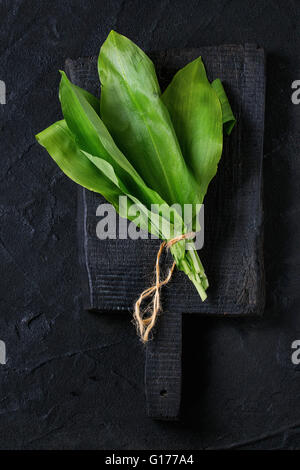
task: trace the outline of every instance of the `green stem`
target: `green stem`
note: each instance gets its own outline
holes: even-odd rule
[[[192,281],[198,292],[200,296],[202,301],[206,300],[207,296],[205,289],[203,285],[203,282],[200,277],[196,275],[197,276],[188,275],[189,279]]]
[[[192,242],[187,242],[190,249],[185,251],[184,258],[177,262],[177,267],[185,273],[193,283],[203,302],[207,297],[206,290],[208,286],[208,281],[203,266],[196,250]],[[172,253],[172,247],[171,250]]]
[[[200,277],[202,281],[203,286],[205,290],[207,289],[209,285],[208,281],[204,268],[196,250],[195,247],[192,248],[193,243],[188,245],[191,249],[190,249],[186,251],[186,256],[189,260],[191,265],[194,267],[195,271]]]

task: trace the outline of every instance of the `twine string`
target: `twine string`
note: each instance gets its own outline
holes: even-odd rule
[[[155,325],[159,313],[161,309],[160,292],[161,287],[167,284],[171,279],[176,263],[174,261],[164,281],[160,279],[160,261],[161,255],[164,249],[168,249],[173,245],[184,239],[194,238],[195,234],[194,232],[190,232],[175,237],[167,242],[163,241],[161,244],[157,254],[155,266],[155,282],[153,286],[149,287],[142,292],[135,304],[133,316],[137,331],[143,343],[147,343],[151,331]],[[140,308],[144,300],[151,296],[153,297],[152,302],[152,310],[149,315],[149,306],[144,309]]]

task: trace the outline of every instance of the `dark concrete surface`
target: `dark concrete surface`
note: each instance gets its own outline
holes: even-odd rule
[[[291,103],[291,83],[300,78],[299,57],[299,2],[289,0],[229,1],[57,1],[0,1],[0,79],[6,82],[8,103],[0,106],[0,148],[1,152],[0,187],[0,255],[1,277],[0,300],[0,337],[7,345],[7,364],[0,366],[0,449],[174,449],[231,448],[300,449],[300,366],[291,363],[292,341],[300,339],[299,250],[300,222],[299,212],[300,132],[299,127],[300,107]],[[144,352],[127,315],[98,316],[86,313],[82,308],[76,244],[76,187],[61,172],[36,142],[33,135],[60,117],[60,108],[57,96],[58,72],[66,58],[97,54],[100,46],[112,27],[148,49],[253,42],[265,48],[267,55],[267,88],[264,169],[265,203],[265,251],[267,304],[263,319],[247,320],[185,317],[183,420],[177,424],[156,422],[145,416],[144,378]]]

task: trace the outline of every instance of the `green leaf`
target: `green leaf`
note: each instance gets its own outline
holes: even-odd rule
[[[107,129],[88,99],[85,91],[71,83],[64,72],[61,72],[60,92],[59,94],[64,117],[69,128],[73,133],[80,148],[96,156],[103,158],[114,166],[122,176],[128,177],[126,173],[130,173],[138,179],[139,177],[135,170],[129,163],[125,157],[115,144]]]
[[[103,159],[93,156],[82,150],[78,146],[71,131],[69,130],[65,121],[61,120],[53,124],[36,136],[37,141],[46,149],[53,159],[67,176],[78,184],[88,189],[101,194],[111,203],[119,214],[135,222],[137,217],[134,210],[130,216],[130,209],[134,204],[139,212],[139,226],[145,230],[160,238],[167,239],[169,238],[168,226],[167,221],[168,207],[164,201],[160,199],[162,213],[153,213],[133,195],[129,193],[126,187],[116,175],[112,166]],[[178,214],[174,212],[176,218],[175,222],[174,233],[171,233],[171,237],[176,235],[176,229],[181,232],[183,223]],[[185,243],[178,245],[177,255],[178,261],[184,257]],[[119,196],[127,196],[127,204],[120,205],[124,200]]]
[[[166,240],[188,230],[180,214],[184,204],[192,204],[194,208],[202,202],[210,182],[216,172],[223,146],[223,130],[229,134],[234,126],[235,120],[221,81],[217,79],[211,85],[208,80],[200,57],[178,72],[162,97],[153,64],[144,52],[128,39],[112,31],[103,45],[99,54],[98,67],[102,89],[100,104],[94,96],[71,83],[63,72],[60,87],[60,99],[65,120],[56,123],[37,135],[37,139],[47,150],[63,171],[74,181],[84,187],[102,194],[115,208],[119,214],[159,237]],[[171,252],[178,267],[188,275],[204,301],[208,284],[203,267],[192,241],[183,240],[171,246]],[[177,208],[170,207],[175,203]],[[190,249],[185,251],[187,245]]]
[[[222,120],[225,132],[226,132],[229,136],[236,122],[236,120],[234,116],[224,88],[220,79],[215,79],[211,84],[217,95],[221,104],[222,112]]]
[[[97,114],[95,110],[97,106],[90,94],[70,82],[64,72],[61,72],[62,76],[60,87],[60,97],[63,113],[68,126],[74,135],[76,141],[81,149],[94,156],[103,159],[111,165],[115,173],[119,179],[125,186],[127,192],[134,196],[150,209],[152,204],[164,204],[165,202],[160,195],[147,186],[143,180],[116,145],[105,125]]]
[[[123,194],[117,186],[112,184],[111,180],[95,167],[95,165],[88,160],[76,143],[72,134],[68,128],[65,121],[61,120],[53,124],[36,136],[37,141],[46,149],[56,163],[67,176],[78,184],[90,190],[103,194],[106,199],[116,207],[119,195]]]
[[[161,198],[159,206],[154,202],[156,198],[153,198],[153,203],[150,210],[143,204],[132,194],[128,190],[121,180],[116,175],[112,166],[102,159],[94,156],[83,151],[84,155],[108,178],[130,199],[130,205],[135,204],[138,208],[145,222],[143,223],[142,227],[158,237],[167,240],[181,234],[184,229],[184,223],[182,219],[179,215],[176,210],[172,210]],[[184,256],[185,242],[179,245],[177,252],[179,258]],[[125,216],[119,207],[118,211],[120,215]]]
[[[163,94],[162,98],[169,111],[186,163],[195,176],[200,185],[201,202],[202,202],[207,190],[209,183],[216,173],[219,160],[221,156],[223,143],[222,126],[222,109],[217,95],[208,80],[203,63],[200,57],[195,60],[176,73],[172,81]]]
[[[161,94],[154,67],[152,62],[143,51],[127,38],[112,31],[102,46],[98,61],[98,69],[101,83],[100,114],[115,142],[144,180],[147,185],[159,193],[168,204],[178,203],[182,206],[187,203],[194,204],[198,202],[197,184],[192,174],[186,166],[181,151],[169,114],[161,99]]]
[[[73,84],[69,81],[66,75],[64,71],[60,71],[61,76],[63,81],[66,80],[67,85],[69,83],[67,82],[71,83],[73,91],[77,95],[81,96],[85,99],[98,115],[99,115],[100,111],[100,104],[99,99],[98,99],[93,95],[84,89],[80,88],[80,87]],[[59,93],[59,97],[60,101],[62,99],[61,92],[61,85],[60,88]]]

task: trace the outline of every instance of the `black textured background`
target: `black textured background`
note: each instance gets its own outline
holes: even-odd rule
[[[0,365],[0,449],[80,449],[87,448],[110,449],[300,448],[300,367],[291,363],[291,342],[300,338],[299,253],[300,220],[299,185],[299,127],[300,107],[291,103],[291,82],[300,78],[299,57],[299,4],[296,0],[226,1],[209,0],[199,1],[50,1],[9,0],[0,2],[0,77],[7,85],[7,105],[0,105],[0,143],[1,157],[0,180],[0,264],[1,268],[0,315],[0,339],[6,341],[8,360],[6,365]],[[143,382],[144,353],[127,315],[99,316],[87,313],[82,309],[76,245],[76,187],[61,172],[34,140],[33,135],[60,117],[57,89],[59,78],[57,71],[68,57],[95,55],[112,27],[148,49],[253,42],[265,48],[267,55],[267,88],[264,166],[265,203],[265,255],[267,290],[267,303],[264,319],[254,320],[185,318],[183,420],[176,424],[155,422],[145,416],[145,402]]]

